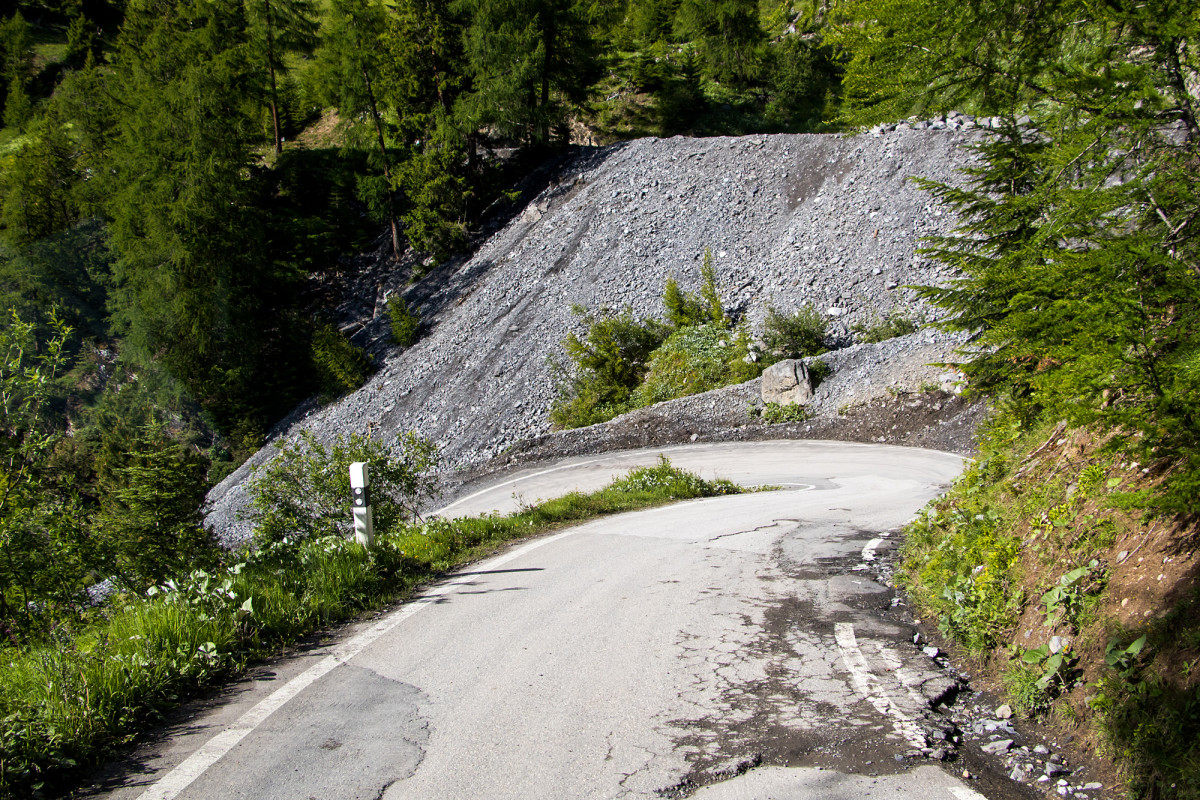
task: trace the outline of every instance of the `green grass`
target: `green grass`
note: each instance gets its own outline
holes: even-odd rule
[[[869,321],[852,325],[851,329],[860,343],[877,343],[890,339],[913,333],[920,329],[922,323],[920,319],[898,312],[890,312],[885,316],[873,315]]]
[[[812,411],[805,406],[792,403],[784,405],[776,403],[767,403],[761,407],[752,407],[751,412],[758,415],[766,424],[799,423],[812,418]]]
[[[907,528],[900,579],[924,617],[935,619],[943,631],[980,660],[980,669],[999,678],[1012,705],[1033,717],[1070,719],[1068,725],[1089,727],[1100,744],[1099,755],[1116,763],[1131,798],[1200,800],[1200,669],[1200,590],[1186,588],[1149,618],[1121,625],[1101,613],[1115,599],[1107,594],[1108,570],[1115,561],[1114,549],[1149,536],[1154,526],[1170,528],[1170,519],[1121,515],[1123,479],[1112,476],[1113,453],[1086,435],[1079,440],[1092,446],[1045,448],[1072,440],[1075,432],[1044,422],[1025,429],[999,414],[986,426],[980,458],[943,497]],[[1034,628],[1042,637],[1058,631],[1076,644],[1058,680],[1044,681],[1049,662],[1039,660],[1016,623],[1031,606],[1038,611]],[[1195,530],[1194,523],[1179,526],[1184,532]]]
[[[119,598],[95,623],[49,645],[0,651],[0,798],[26,797],[36,790],[51,792],[66,786],[77,772],[102,762],[190,693],[239,673],[250,660],[267,655],[323,626],[396,601],[447,570],[487,554],[502,544],[592,518],[688,499],[738,493],[742,489],[727,481],[709,481],[675,468],[664,457],[657,466],[635,469],[598,493],[576,493],[523,508],[518,513],[453,520],[431,519],[381,533],[372,551],[340,538],[278,542],[245,554],[221,569],[178,578],[144,598]]]

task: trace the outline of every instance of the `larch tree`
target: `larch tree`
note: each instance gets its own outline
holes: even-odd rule
[[[978,387],[1001,396],[1020,420],[1050,414],[1079,423],[1097,422],[1119,433],[1144,458],[1169,458],[1176,464],[1161,502],[1168,511],[1200,511],[1200,208],[1200,136],[1195,88],[1200,77],[1200,61],[1192,45],[1200,38],[1200,20],[1191,4],[1166,0],[1093,4],[1070,0],[958,4],[942,0],[861,0],[850,7],[852,21],[837,37],[853,54],[846,80],[850,119],[862,122],[957,106],[1004,119],[1000,132],[978,144],[979,164],[965,172],[965,185],[922,184],[962,219],[957,235],[932,239],[929,254],[956,268],[961,277],[947,286],[926,288],[924,294],[950,312],[945,325],[974,332],[976,348],[966,368]]]
[[[376,217],[387,221],[390,227],[393,258],[399,259],[401,251],[400,231],[393,195],[395,159],[389,141],[392,137],[384,116],[380,84],[383,73],[383,53],[382,40],[388,28],[388,10],[377,0],[331,0],[318,56],[325,88],[329,98],[336,107],[352,142],[371,139],[377,175],[362,177],[359,182],[359,195]]]
[[[283,138],[280,121],[280,96],[279,81],[288,72],[288,55],[311,52],[317,46],[319,25],[317,9],[313,0],[247,0],[247,7],[251,45],[256,60],[266,68],[266,95],[272,122],[275,153],[282,153]]]
[[[272,297],[284,292],[293,277],[273,259],[267,245],[254,149],[258,146],[262,83],[249,45],[243,8],[238,0],[146,0],[129,10],[104,88],[115,106],[115,129],[108,144],[104,209],[117,259],[110,302],[116,331],[125,335],[125,352],[162,364],[225,428],[254,413],[249,399],[267,380],[271,366],[262,362],[277,322],[264,312]]]
[[[675,17],[675,33],[679,38],[697,41],[706,74],[719,82],[747,86],[761,75],[763,61],[760,49],[767,39],[759,21],[759,5],[757,0],[683,0]]]
[[[492,126],[504,136],[532,144],[549,143],[552,130],[564,120],[564,103],[582,100],[595,66],[593,44],[582,6],[575,0],[460,0],[457,7],[471,17],[464,39],[473,89],[462,106],[466,116],[485,126]]]

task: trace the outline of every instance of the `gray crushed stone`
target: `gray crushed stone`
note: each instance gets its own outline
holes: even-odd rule
[[[832,335],[845,345],[852,341],[851,325],[870,322],[889,312],[933,316],[907,285],[945,283],[952,273],[917,253],[922,236],[949,232],[954,222],[908,179],[915,175],[953,183],[971,156],[963,146],[983,133],[934,129],[874,131],[863,135],[780,135],[698,139],[646,139],[599,148],[580,148],[545,190],[467,258],[444,266],[403,291],[428,324],[424,338],[408,350],[388,349],[377,372],[361,389],[321,409],[310,400],[275,430],[275,442],[307,429],[323,442],[354,431],[388,439],[409,428],[439,443],[447,470],[465,470],[551,432],[547,413],[555,391],[546,358],[559,353],[562,336],[581,327],[570,306],[629,308],[641,316],[662,314],[662,284],[673,273],[684,289],[698,289],[704,247],[711,247],[725,305],[759,326],[770,303],[787,312],[808,303],[828,318]],[[958,341],[922,332],[897,343],[851,348],[827,356],[835,373],[817,393],[820,416],[925,382],[953,388],[944,368],[922,366],[946,359]],[[206,522],[227,545],[246,539],[246,478],[275,453],[271,442],[210,492]],[[729,415],[745,414],[756,389],[748,385],[728,391]],[[365,334],[378,343],[387,327],[378,302]],[[675,403],[712,403],[704,396]]]

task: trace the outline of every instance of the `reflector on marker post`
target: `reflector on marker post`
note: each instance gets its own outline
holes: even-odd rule
[[[370,497],[368,464],[364,462],[353,462],[349,468],[352,493],[353,518],[356,542],[368,548],[373,546],[373,518]]]

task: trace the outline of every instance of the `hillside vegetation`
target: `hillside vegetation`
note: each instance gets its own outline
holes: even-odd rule
[[[375,245],[394,270],[416,279],[469,247],[486,214],[502,218],[520,196],[513,184],[584,129],[593,142],[656,133],[816,129],[829,123],[823,109],[836,98],[838,66],[819,34],[823,19],[815,7],[665,0],[592,4],[565,0],[215,0],[21,0],[0,16],[0,303],[9,347],[8,441],[22,461],[9,464],[24,510],[66,521],[58,531],[20,532],[15,509],[0,524],[15,549],[0,590],[3,615],[17,645],[46,635],[53,625],[21,609],[76,606],[84,588],[120,569],[124,513],[150,492],[174,497],[148,525],[179,541],[200,540],[194,501],[264,443],[266,432],[306,397],[330,400],[359,386],[377,366],[325,301],[354,254]],[[53,578],[27,565],[61,561]],[[398,336],[412,346],[421,327]]]
[[[1200,684],[1193,668],[1200,651],[1194,622],[1196,520],[1200,508],[1200,252],[1200,129],[1197,117],[1200,15],[1187,3],[958,3],[861,0],[847,10],[865,23],[840,29],[836,40],[852,53],[843,84],[849,116],[866,123],[890,120],[912,108],[969,107],[1004,121],[998,134],[975,146],[980,158],[963,187],[924,181],[925,188],[962,220],[956,235],[930,239],[928,252],[960,273],[948,286],[924,288],[923,295],[950,314],[942,324],[975,334],[966,366],[973,391],[994,398],[995,411],[981,444],[981,459],[957,488],[910,529],[905,566],[909,586],[926,612],[981,662],[1019,707],[1080,732],[1094,754],[1114,765],[1134,797],[1200,797]]]
[[[962,367],[972,392],[994,403],[977,468],[910,531],[904,572],[914,598],[1032,714],[1078,727],[1139,798],[1200,796],[1200,685],[1192,550],[1200,499],[1200,87],[1200,15],[1192,2],[794,0],[21,0],[0,25],[0,629],[5,692],[0,699],[0,779],[12,793],[99,756],[149,710],[126,695],[96,718],[86,685],[48,705],[19,692],[43,681],[33,664],[90,663],[114,643],[103,627],[140,615],[147,589],[225,609],[221,632],[182,623],[154,703],[231,667],[259,644],[224,586],[226,559],[199,512],[205,492],[230,515],[252,499],[249,469],[266,465],[265,434],[303,399],[349,397],[312,415],[321,448],[345,436],[416,428],[450,447],[450,466],[481,460],[549,427],[555,385],[544,359],[565,339],[578,368],[565,377],[561,424],[576,424],[753,374],[758,366],[718,351],[727,324],[813,307],[842,341],[910,311],[971,338]],[[321,287],[343,282],[353,255],[366,249],[415,284],[392,304],[397,351],[375,363],[322,301]],[[695,287],[709,247],[721,318],[673,319]],[[356,598],[393,596],[390,566],[334,568]],[[590,334],[605,327],[639,338],[637,358],[588,362]],[[297,629],[363,605],[337,592],[280,615]],[[620,143],[633,137],[859,130],[859,138],[788,136]],[[366,558],[334,540],[285,546],[287,559]],[[988,133],[937,134],[950,110],[988,118]],[[77,751],[38,709],[56,709],[91,732]],[[517,187],[552,156],[560,167],[532,205]],[[568,321],[573,302],[590,309],[586,331]],[[663,300],[667,277],[680,280],[682,305]],[[701,384],[674,380],[704,358]],[[607,145],[563,157],[568,142]]]

